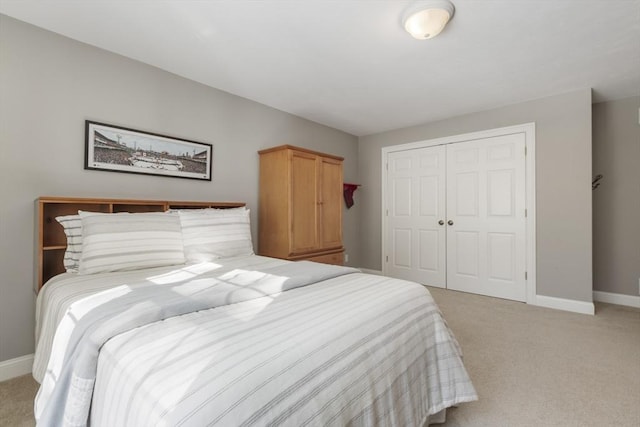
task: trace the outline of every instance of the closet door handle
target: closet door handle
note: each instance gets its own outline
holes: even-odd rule
[[[443,220],[439,220],[438,223],[438,224],[442,226],[443,224],[444,226],[444,221]]]
[[[448,225],[452,226],[454,224],[453,220],[450,220],[446,223],[448,223]]]

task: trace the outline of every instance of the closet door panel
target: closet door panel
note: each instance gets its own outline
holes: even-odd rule
[[[445,227],[439,223],[445,219],[445,150],[443,145],[421,149],[392,153],[388,157],[388,177],[386,185],[388,210],[386,217],[387,243],[386,273],[392,276],[420,282],[427,285],[441,287],[445,287]]]
[[[526,255],[525,224],[525,175],[524,134],[515,134],[447,145],[447,272],[447,287],[451,289],[522,301],[526,300],[526,282],[524,276]]]

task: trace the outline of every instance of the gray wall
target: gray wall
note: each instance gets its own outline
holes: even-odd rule
[[[640,104],[640,97],[632,97],[616,101],[593,104],[593,175],[602,174],[601,184],[593,193],[593,234],[594,290],[637,296],[639,294],[638,283],[640,276],[640,126],[638,119]]]
[[[357,180],[357,138],[353,136],[196,83],[140,63],[57,35],[0,15],[0,185],[2,200],[0,210],[0,362],[33,352],[34,308],[35,199],[39,196],[114,197],[191,200],[245,201],[252,210],[253,234],[256,240],[258,185],[258,149],[283,144],[293,144],[345,157],[344,172],[346,182]],[[94,120],[214,144],[213,180],[210,182],[84,170],[84,119]],[[344,214],[344,241],[352,265],[359,265],[358,204]]]
[[[362,252],[362,267],[381,270],[381,147],[531,122],[536,122],[536,187],[537,293],[541,295],[592,302],[592,273],[591,148],[591,90],[586,89],[569,93],[397,130],[361,137],[359,143],[360,180],[363,185],[360,192],[362,227],[361,247],[368,250]]]

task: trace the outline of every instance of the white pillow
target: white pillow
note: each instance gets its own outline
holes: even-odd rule
[[[82,222],[79,214],[74,215],[60,216],[54,218],[62,225],[66,237],[67,245],[63,260],[63,264],[67,272],[78,272],[82,251]],[[78,211],[79,213],[81,212],[85,215],[100,215],[105,213],[98,212]],[[121,212],[120,214],[126,214],[126,212]]]
[[[79,266],[79,274],[91,274],[104,272],[130,270],[170,265],[184,264],[185,260],[179,215],[168,213],[99,214],[79,212],[82,222],[82,253]]]
[[[59,216],[54,219],[62,225],[66,237],[67,247],[64,256],[63,263],[67,272],[76,272],[78,271],[82,250],[82,223],[80,215],[68,215],[64,216]]]
[[[251,237],[250,227],[249,210],[245,208],[233,208],[231,209],[212,209],[180,210],[179,215],[182,228],[185,255],[187,262],[198,262],[209,261],[219,258],[247,255],[253,255],[254,253]]]

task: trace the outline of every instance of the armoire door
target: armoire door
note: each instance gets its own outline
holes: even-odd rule
[[[446,165],[445,146],[432,147],[389,153],[388,160],[387,212],[386,210],[387,230],[386,242],[389,247],[386,274],[432,286],[445,287],[446,283],[445,244],[445,203],[446,199],[445,174]]]
[[[526,263],[525,172],[524,133],[515,134],[388,153],[387,157],[386,208],[385,238],[386,246],[385,273],[391,276],[415,281],[424,284],[520,301],[526,301]]]
[[[317,156],[305,152],[291,151],[291,174],[290,178],[291,192],[290,210],[291,224],[290,252],[295,255],[319,249],[318,220],[318,169]]]
[[[342,162],[328,157],[319,157],[319,186],[318,193],[320,197],[318,203],[319,216],[318,227],[319,225],[320,245],[321,249],[329,249],[342,247],[342,198],[343,176]]]

